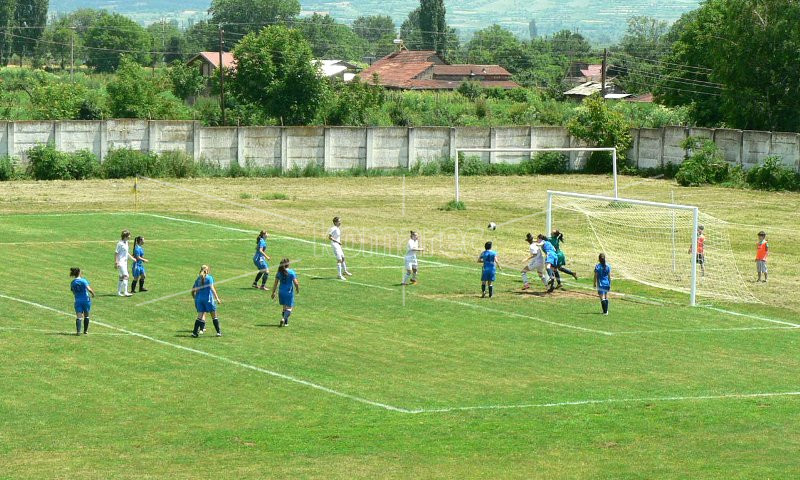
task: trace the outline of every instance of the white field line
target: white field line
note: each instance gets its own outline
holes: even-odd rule
[[[595,399],[535,404],[498,405],[455,407],[451,407],[428,409],[415,409],[408,412],[413,414],[434,413],[444,413],[461,411],[523,409],[528,408],[546,408],[572,406],[652,402],[667,402],[690,401],[717,400],[780,397],[791,397],[800,396],[800,391],[784,392],[744,393],[736,393],[712,395],[652,397],[609,399]]]
[[[203,222],[149,213],[140,214],[173,221],[204,225],[232,231],[236,231],[251,234],[255,231],[220,225],[208,222]],[[700,307],[712,309],[721,313],[775,323],[787,325],[795,327],[800,327],[800,325],[783,321],[770,319],[763,317],[700,305]],[[666,303],[672,303],[677,306],[686,306],[684,305],[667,301],[663,301],[642,296],[619,293],[620,296],[651,302],[662,305]],[[419,263],[428,263],[439,266],[472,271],[473,269],[469,267],[449,264],[441,262],[428,261],[420,259]],[[275,236],[275,237],[308,244],[326,245],[322,243],[293,237],[283,236]],[[374,252],[375,255],[396,258],[403,258],[402,256],[378,252]],[[517,275],[510,274],[503,272],[497,272],[502,276],[517,277]],[[364,250],[352,249],[345,247],[345,250],[363,251]],[[585,287],[579,284],[575,284],[580,288],[590,289]]]
[[[356,270],[397,270],[402,271],[404,266],[399,265],[397,266],[358,266]],[[338,269],[338,267],[304,267],[301,272],[316,271],[334,271]],[[448,265],[430,265],[425,268],[448,268]]]
[[[20,327],[0,327],[0,331],[13,331],[34,332],[38,333],[59,334],[75,334],[73,333],[56,330],[52,330],[32,328]],[[93,333],[89,336],[96,336],[100,335],[105,336],[131,336],[126,333]]]
[[[800,327],[786,326],[773,326],[771,327],[731,327],[709,328],[697,328],[675,329],[636,330],[626,331],[620,331],[614,332],[615,335],[636,334],[646,334],[650,333],[657,334],[677,332],[716,332],[739,331],[766,330],[796,330]]]
[[[99,321],[94,318],[93,324],[169,347],[197,354],[239,367],[251,370],[312,388],[326,393],[390,411],[405,413],[413,413],[410,410],[374,401],[335,390],[306,380],[259,367],[234,360],[218,355],[182,345],[169,342]],[[0,293],[0,298],[17,302],[71,317],[74,315],[45,305],[6,295]]]
[[[532,404],[470,406],[427,409],[408,409],[370,400],[334,390],[312,382],[240,362],[215,354],[158,339],[99,321],[95,319],[94,324],[128,335],[133,336],[162,345],[200,355],[233,365],[309,387],[336,396],[389,411],[407,414],[442,413],[463,411],[538,408],[624,403],[659,402],[691,401],[708,400],[760,398],[788,396],[800,396],[800,392],[751,393],[691,396],[649,397],[613,399],[598,399]],[[0,294],[1,298],[25,304],[66,316],[72,317],[72,314],[41,304],[6,295]]]
[[[68,240],[66,241],[34,241],[12,242],[0,242],[0,246],[12,246],[35,245],[52,245],[65,244],[69,245],[74,244],[104,244],[115,245],[117,241],[101,240]],[[180,243],[203,242],[248,242],[252,239],[238,238],[232,239],[148,239],[145,243]]]
[[[78,216],[86,216],[109,215],[131,215],[135,213],[131,212],[68,212],[66,213],[2,213],[0,216],[29,217],[55,217]]]

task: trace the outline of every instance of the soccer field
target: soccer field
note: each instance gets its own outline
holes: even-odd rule
[[[800,384],[798,271],[798,196],[717,189],[679,189],[664,182],[625,179],[629,196],[662,202],[668,194],[730,222],[733,249],[748,288],[761,303],[724,303],[701,299],[701,306],[689,307],[684,294],[653,289],[625,279],[615,279],[610,316],[604,317],[591,286],[589,256],[577,234],[564,245],[580,277],[552,295],[521,292],[518,273],[525,249],[520,232],[542,230],[545,188],[601,193],[589,176],[465,180],[466,212],[442,212],[453,184],[442,178],[300,179],[142,181],[135,209],[130,182],[57,182],[2,185],[0,234],[0,345],[7,358],[0,368],[0,477],[17,478],[459,478],[790,478],[800,475],[796,452],[800,444]],[[252,289],[255,236],[262,227],[269,231],[270,287],[280,258],[292,259],[302,287],[289,328],[277,328],[281,308],[263,291]],[[122,228],[145,237],[149,292],[117,298],[113,250]],[[222,303],[219,310],[224,336],[190,337],[195,314],[189,290],[202,263],[210,265]],[[96,291],[89,336],[75,336],[68,270],[79,265]],[[486,239],[495,239],[504,268],[492,300],[480,298],[480,267],[474,260]],[[421,257],[419,285],[402,287],[401,243],[410,228],[419,229],[429,253]],[[753,217],[769,232],[772,251],[770,284],[752,284]],[[336,281],[336,264],[323,236],[333,214],[342,216],[351,279]],[[488,197],[478,186],[510,184],[507,196]],[[485,232],[486,219],[502,225],[496,233]]]

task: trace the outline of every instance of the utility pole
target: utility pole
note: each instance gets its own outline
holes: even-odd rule
[[[223,28],[223,24],[219,24],[219,53],[220,87],[220,102],[222,121],[222,126],[226,125],[225,101],[224,76],[223,51],[224,41],[223,35],[224,33]]]
[[[601,96],[605,101],[606,89],[606,80],[607,58],[607,48],[604,49],[601,72]]]

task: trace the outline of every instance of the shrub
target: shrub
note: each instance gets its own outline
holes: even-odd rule
[[[544,174],[562,174],[568,172],[569,162],[568,157],[564,154],[557,152],[540,152],[534,156],[531,160],[524,162],[524,169],[525,173]]]
[[[13,178],[14,174],[14,165],[11,157],[7,156],[2,156],[0,159],[0,181],[7,181]]]
[[[194,159],[186,153],[181,151],[165,151],[159,157],[159,169],[164,176],[179,178],[188,178],[198,176],[198,166]]]
[[[262,200],[289,200],[289,196],[283,193],[270,193],[268,194],[263,194],[258,197]]]
[[[98,159],[93,153],[86,150],[82,150],[71,154],[64,154],[67,159],[67,168],[72,179],[79,180],[94,178],[98,176],[100,172],[100,164]]]
[[[753,188],[765,190],[800,190],[800,175],[784,165],[780,162],[780,157],[774,156],[768,156],[761,165],[752,168],[746,172],[745,179],[748,185]]]
[[[598,147],[616,147],[619,163],[625,163],[627,152],[633,143],[630,134],[631,123],[620,113],[612,110],[598,93],[583,100],[582,105],[575,110],[575,116],[567,123],[571,135]],[[593,154],[587,162],[587,167],[591,167],[594,171],[586,169],[592,173],[610,172],[611,168],[605,169],[606,165],[610,165],[611,158]]]
[[[483,161],[480,157],[474,156],[470,156],[464,157],[463,155],[459,155],[459,174],[465,176],[478,176],[487,174],[489,168],[489,164]]]
[[[482,96],[484,90],[482,86],[479,82],[471,81],[465,81],[458,87],[457,92],[463,96],[473,101],[477,99]]]
[[[697,186],[705,184],[716,184],[725,182],[729,179],[730,167],[724,160],[723,154],[712,140],[689,137],[680,145],[690,153],[680,166],[675,176],[677,182],[683,186]]]
[[[591,152],[591,153],[582,170],[586,173],[595,174],[600,174],[611,173],[613,170],[613,157],[610,152],[600,151]]]
[[[58,151],[51,145],[38,145],[28,151],[28,172],[35,180],[60,180],[72,178],[67,155]]]
[[[157,154],[147,153],[127,148],[111,149],[102,165],[101,171],[104,178],[126,178],[138,175],[152,177],[161,177],[163,173]]]
[[[451,200],[446,204],[438,210],[449,211],[453,211],[466,210],[466,207],[463,201]]]

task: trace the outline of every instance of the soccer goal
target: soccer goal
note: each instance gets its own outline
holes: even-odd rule
[[[575,152],[610,152],[612,157],[613,187],[613,193],[614,197],[618,197],[617,164],[617,149],[614,147],[573,147],[571,148],[457,148],[455,151],[455,164],[454,168],[455,182],[455,200],[460,202],[460,192],[459,163],[461,154],[467,155],[489,153],[489,155],[506,153],[507,154],[527,154],[528,158],[534,153],[545,152],[570,153]]]
[[[617,276],[650,286],[689,294],[689,304],[695,305],[698,297],[740,302],[756,302],[755,297],[749,292],[739,271],[731,246],[726,222],[700,212],[698,207],[566,192],[548,191],[546,225],[548,233],[557,227],[570,242],[565,246],[571,260],[594,265],[599,252],[605,253]],[[703,227],[703,251],[698,255],[698,228]]]

